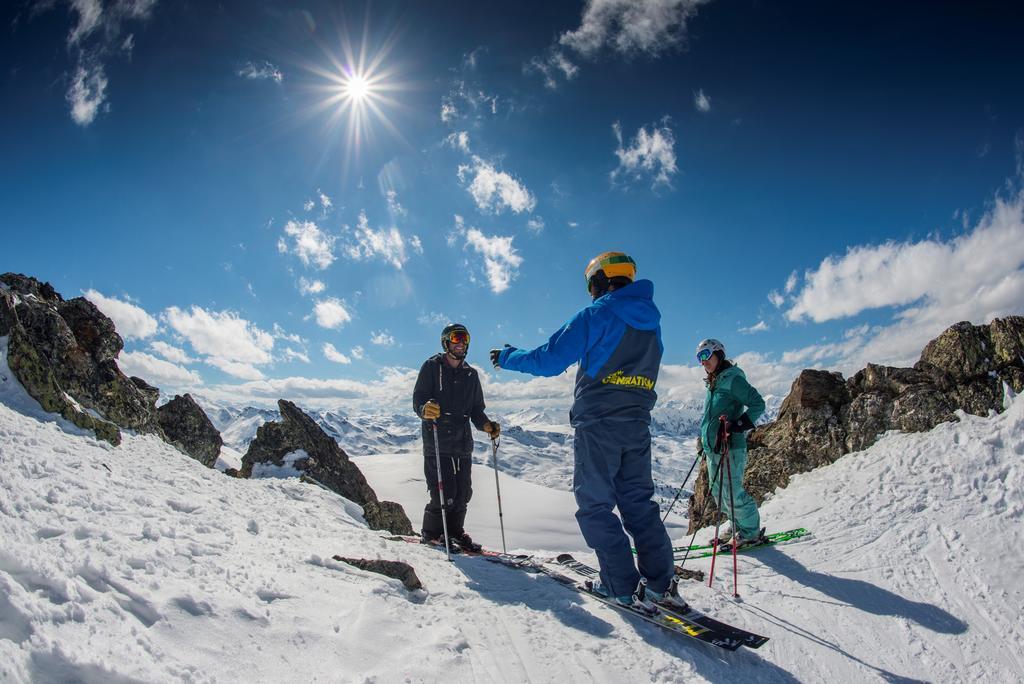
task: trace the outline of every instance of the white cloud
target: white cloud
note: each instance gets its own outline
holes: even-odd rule
[[[234,377],[244,380],[261,380],[265,378],[265,375],[251,364],[247,363],[227,360],[222,358],[209,357],[203,361],[208,364]]]
[[[87,126],[93,122],[105,101],[108,82],[102,64],[87,64],[79,63],[66,95],[66,99],[71,106],[71,115],[76,124]]]
[[[188,313],[174,306],[165,310],[163,317],[170,327],[188,341],[195,351],[216,360],[252,364],[270,363],[274,337],[231,311],[212,312],[193,305]]]
[[[570,81],[578,74],[579,68],[565,56],[563,52],[556,48],[552,48],[542,57],[534,57],[524,68],[524,72],[537,72],[543,76],[545,87],[551,90],[558,89],[559,79]]]
[[[615,153],[619,160],[619,166],[611,173],[613,183],[620,175],[624,174],[636,180],[652,176],[652,188],[662,185],[670,186],[670,177],[677,172],[676,159],[674,150],[675,138],[666,116],[660,124],[653,124],[650,130],[642,126],[628,147],[623,147],[622,131],[619,122],[613,123],[613,131],[618,142],[618,146]]]
[[[301,361],[305,363],[310,363],[310,358],[305,352],[296,350],[291,348],[284,348],[282,353],[285,360],[288,361]]]
[[[304,407],[313,408],[336,408],[341,400],[347,407],[359,408],[377,413],[384,409],[398,411],[405,410],[410,388],[414,385],[418,370],[403,368],[385,368],[380,371],[378,379],[368,380],[335,379],[327,380],[319,378],[293,377],[269,379],[237,384],[225,384],[204,388],[202,394],[204,398],[223,403],[273,407],[281,397],[287,397]]]
[[[711,99],[705,95],[701,88],[694,96],[694,105],[697,110],[703,113],[709,112],[711,108]]]
[[[470,153],[469,139],[469,135],[467,131],[459,131],[449,134],[445,139],[445,144],[462,151],[466,153]]]
[[[317,302],[314,308],[314,314],[318,325],[328,329],[338,329],[342,327],[351,320],[351,315],[341,300],[332,297]]]
[[[202,386],[203,382],[199,374],[195,372],[143,352],[135,351],[131,352],[122,352],[117,360],[117,364],[126,375],[140,377],[152,385],[161,388],[185,388]]]
[[[762,320],[752,326],[746,327],[741,327],[739,330],[740,333],[747,334],[752,334],[769,330],[769,325],[763,320]]]
[[[536,200],[526,187],[513,177],[505,172],[496,170],[494,166],[477,156],[473,156],[471,165],[460,165],[458,169],[458,179],[465,185],[469,176],[473,177],[467,188],[479,209],[484,212],[499,213],[507,208],[516,213],[533,210],[536,204]]]
[[[324,232],[312,221],[299,222],[292,220],[286,224],[284,230],[285,234],[292,239],[293,245],[289,248],[287,241],[283,238],[278,241],[278,251],[284,253],[291,251],[295,253],[306,267],[313,266],[321,270],[325,269],[331,265],[336,258],[333,252],[335,242],[337,238]]]
[[[150,349],[168,361],[175,363],[182,364],[193,363],[195,360],[190,357],[184,350],[161,341],[155,341],[150,343]]]
[[[508,289],[512,280],[518,276],[518,270],[524,259],[518,255],[512,245],[514,237],[492,236],[488,237],[476,228],[470,228],[466,233],[466,246],[471,248],[483,258],[483,269],[486,275],[490,288],[495,293],[500,293]]]
[[[855,327],[842,342],[816,345],[788,353],[782,360],[812,360],[847,373],[861,369],[866,362],[905,366],[914,363],[926,343],[954,323],[965,320],[982,325],[996,317],[1024,313],[1024,192],[1008,198],[999,197],[970,233],[945,241],[935,238],[920,241],[851,247],[843,257],[827,257],[816,270],[805,273],[804,284],[785,315],[791,320],[829,321],[855,315],[863,311],[882,307],[895,309],[895,323],[871,328]]]
[[[362,346],[354,346],[350,351],[352,357],[358,360],[362,360],[364,357],[364,350]]]
[[[533,216],[528,220],[527,225],[528,229],[535,234],[539,234],[543,231],[545,227],[545,223],[543,218],[539,216]]]
[[[305,345],[306,341],[302,337],[297,334],[289,334],[278,324],[276,322],[273,326],[273,336],[275,340],[284,340],[299,345]]]
[[[432,311],[431,312],[422,314],[416,319],[421,325],[433,327],[439,326],[447,324],[450,318],[444,314]]]
[[[72,119],[81,126],[89,126],[101,111],[109,111],[109,104],[106,100],[108,83],[105,62],[108,57],[120,55],[130,59],[134,45],[134,34],[121,39],[121,27],[125,22],[149,19],[157,0],[121,0],[104,5],[100,0],[70,0],[69,4],[75,15],[75,24],[68,33],[67,48],[76,53],[76,65],[65,96],[70,108]],[[42,11],[52,8],[56,3],[39,3],[35,9]]]
[[[445,123],[450,123],[458,117],[458,111],[454,104],[449,102],[442,102],[440,113],[441,120]]]
[[[372,332],[370,340],[372,344],[379,346],[388,347],[394,346],[395,342],[394,337],[387,332],[387,330]]]
[[[442,123],[453,124],[459,120],[468,119],[482,120],[487,117],[497,115],[499,97],[486,91],[475,82],[475,76],[471,74],[463,74],[468,77],[455,80],[447,93],[442,97],[441,112]]]
[[[668,49],[675,47],[685,40],[688,20],[696,14],[698,7],[708,0],[588,0],[579,28],[563,33],[558,40],[560,44],[575,50],[583,56],[593,57],[606,47],[624,55],[639,53],[655,56]]]
[[[151,336],[157,332],[158,324],[157,320],[140,307],[132,303],[105,296],[92,288],[84,292],[84,297],[91,302],[103,313],[112,320],[118,333],[125,339],[144,339]]]
[[[868,309],[903,306],[922,300],[919,306],[901,313],[901,317],[922,320],[946,316],[940,312],[954,310],[973,313],[969,318],[983,317],[1005,309],[1007,289],[1015,279],[1024,276],[1020,269],[1024,263],[1024,193],[1009,200],[997,198],[995,205],[980,221],[973,232],[947,241],[929,239],[916,242],[890,242],[875,246],[853,246],[841,257],[829,256],[814,270],[805,275],[804,286],[785,316],[792,321],[808,319],[819,322],[852,316]]]
[[[397,199],[397,192],[392,189],[391,190],[387,190],[385,194],[389,211],[392,217],[405,217],[407,214],[407,210],[401,205]]]
[[[785,302],[785,297],[776,290],[772,290],[767,295],[769,300],[774,307],[778,308],[782,307]]]
[[[278,83],[283,82],[283,74],[278,67],[267,61],[258,64],[249,60],[242,68],[237,71],[238,76],[251,80],[272,80]]]
[[[307,199],[303,204],[303,209],[308,212],[312,210],[315,206],[315,202],[311,199]]]
[[[792,293],[795,289],[798,283],[798,276],[796,271],[793,271],[788,277],[785,285],[784,290],[787,295]]]
[[[333,202],[331,198],[324,193],[318,189],[317,191],[320,203],[323,209],[327,210],[333,208]]]
[[[401,269],[407,260],[405,241],[401,233],[396,227],[386,228],[375,230],[370,227],[365,212],[360,212],[356,228],[350,229],[354,238],[344,248],[346,255],[353,260],[361,260],[373,258],[381,258],[391,264],[397,269]]]
[[[299,282],[299,289],[301,294],[304,295],[319,294],[325,291],[326,286],[321,280],[308,280],[304,277],[300,277]]]
[[[346,365],[351,363],[351,359],[339,351],[330,343],[324,343],[323,348],[323,353],[326,359],[333,362]]]
[[[580,224],[576,221],[570,221],[566,224],[571,228],[574,229],[578,227],[579,225]]]
[[[412,235],[409,239],[409,243],[414,253],[421,255],[425,252],[424,251],[421,240],[417,235]]]

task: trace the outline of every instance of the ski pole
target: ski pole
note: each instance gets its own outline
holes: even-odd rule
[[[717,556],[717,552],[719,545],[719,532],[721,520],[722,502],[722,497],[723,493],[720,485],[718,499],[717,503],[719,515],[716,516],[716,521],[715,534],[712,552],[712,562],[709,574],[709,582],[708,586],[711,587],[713,582],[715,563]],[[728,449],[729,437],[724,425],[726,419],[724,413],[720,418],[722,431],[725,435],[725,442],[723,448],[723,457],[719,464],[719,476],[728,463]]]
[[[499,481],[498,474],[497,453],[499,445],[499,438],[492,437],[492,454],[496,488],[499,519],[499,523],[501,532],[503,553],[507,553],[503,523],[503,515]]]
[[[679,487],[672,503],[666,512],[661,522],[664,524],[668,516],[679,498],[684,487],[700,458],[701,454],[699,452],[694,461]]]
[[[718,501],[717,500],[718,513],[716,517],[715,536],[712,551],[712,562],[709,574],[709,582],[708,586],[711,587],[713,582],[715,563],[717,555],[717,551],[719,546],[719,532],[721,519],[722,505],[722,498],[723,494],[720,482]],[[719,475],[724,468],[724,463],[719,463]]]
[[[709,497],[705,499],[704,504],[697,518],[698,523],[702,521],[708,505],[711,499],[711,493],[716,483],[719,483],[721,476],[721,468],[719,468],[713,481],[709,486]],[[684,566],[690,552],[691,548],[694,544],[695,538],[700,528],[698,526],[694,531],[689,544],[678,567],[680,570]],[[705,462],[709,462],[706,458]]]
[[[437,467],[438,492],[441,505],[442,520],[447,559],[451,563],[451,556],[450,543],[447,525],[446,514],[446,504],[443,487],[443,480],[442,471],[440,463],[440,457],[439,442],[436,419],[433,420],[433,434],[435,450],[435,459]]]
[[[731,460],[729,456],[728,437],[727,433],[727,441],[724,454],[725,465],[728,471],[730,495],[730,510],[729,515],[733,525],[732,554],[733,558],[734,580],[734,592],[733,597],[738,599],[737,580],[738,576],[737,563],[737,537],[738,531],[735,520],[733,489],[733,483],[731,467]]]

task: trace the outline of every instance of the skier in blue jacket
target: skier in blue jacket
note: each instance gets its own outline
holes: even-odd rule
[[[597,592],[642,612],[656,612],[655,603],[678,609],[686,606],[677,592],[671,543],[655,503],[651,463],[650,412],[656,401],[655,387],[663,351],[660,333],[660,313],[653,301],[653,283],[648,280],[636,280],[636,262],[621,252],[604,252],[590,261],[584,272],[592,303],[579,311],[541,346],[529,351],[508,346],[490,351],[494,367],[543,376],[555,376],[579,362],[569,423],[575,428],[574,451],[574,492],[578,509],[576,517],[586,543],[595,551],[600,564],[601,580]],[[630,535],[636,548],[636,565],[626,532]],[[618,507],[621,522],[612,509]]]

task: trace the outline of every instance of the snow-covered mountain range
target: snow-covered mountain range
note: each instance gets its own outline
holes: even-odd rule
[[[562,408],[527,408],[504,414],[491,414],[503,427],[499,456],[499,470],[515,477],[548,487],[570,491],[572,479],[572,430],[568,423],[568,407]],[[334,438],[350,456],[363,456],[387,453],[421,453],[421,422],[410,410],[402,413],[372,413],[353,411],[338,407],[331,409],[306,411],[327,434]],[[702,402],[694,401],[660,401],[652,413],[653,461],[656,482],[661,499],[674,497],[696,454],[695,442],[703,412]],[[239,407],[212,402],[199,396],[199,401],[229,448],[243,455],[260,425],[280,418],[278,410],[248,406]],[[475,443],[474,458],[479,463],[492,463],[490,440],[482,433],[474,430]],[[773,419],[777,415],[781,399],[766,396],[768,407],[762,422]]]

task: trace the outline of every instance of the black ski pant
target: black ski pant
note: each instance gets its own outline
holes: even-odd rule
[[[440,462],[441,466],[444,495],[446,503],[446,513],[448,530],[450,537],[458,537],[463,533],[467,507],[472,495],[471,474],[472,457],[447,456],[442,454]],[[430,499],[424,510],[422,533],[429,538],[443,538],[443,525],[437,477],[437,462],[432,456],[425,458],[424,470]]]

